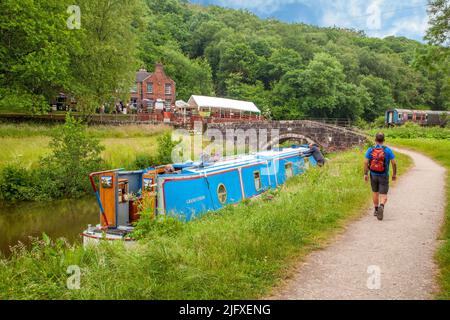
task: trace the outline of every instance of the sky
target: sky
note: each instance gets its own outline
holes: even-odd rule
[[[362,30],[369,36],[383,38],[387,36],[402,36],[422,42],[428,26],[427,0],[192,0],[190,2],[205,5],[212,4],[235,9],[246,9],[263,18],[275,18],[285,22],[301,22],[323,27],[330,27],[334,26]]]

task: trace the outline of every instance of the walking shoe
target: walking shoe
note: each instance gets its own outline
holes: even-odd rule
[[[374,216],[377,217],[378,215],[378,208],[375,208],[374,211]]]
[[[378,210],[377,215],[378,220],[381,221],[384,219],[384,207],[385,206],[381,205]]]

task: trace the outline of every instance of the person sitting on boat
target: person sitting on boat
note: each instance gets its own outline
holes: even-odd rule
[[[310,143],[309,146],[309,150],[305,152],[301,152],[301,155],[308,156],[306,157],[312,156],[316,161],[319,167],[320,167],[324,166],[325,162],[325,159],[318,145],[314,143]]]

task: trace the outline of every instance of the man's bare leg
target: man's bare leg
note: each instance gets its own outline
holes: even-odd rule
[[[373,193],[373,203],[375,208],[378,208],[380,203],[380,197],[379,193]]]
[[[380,200],[380,204],[384,206],[385,206],[388,200],[387,193],[386,195],[380,194],[379,198]]]

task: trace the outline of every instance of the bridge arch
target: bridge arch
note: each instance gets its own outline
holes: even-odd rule
[[[272,148],[280,144],[280,145],[287,141],[291,141],[296,142],[300,144],[308,144],[313,143],[318,145],[321,146],[321,144],[309,137],[305,135],[297,133],[285,133],[287,134],[282,134],[269,141],[267,144],[262,147],[262,150],[267,150]]]
[[[233,130],[240,129],[245,131],[251,129],[259,130],[260,134],[264,132],[269,141],[265,146],[271,147],[289,140],[292,140],[299,143],[316,143],[327,151],[344,150],[354,146],[361,146],[367,141],[367,137],[363,134],[353,130],[312,121],[306,120],[293,120],[291,121],[268,121],[241,123],[207,123],[206,128],[213,128],[218,129],[224,133],[228,130]],[[276,139],[276,142],[270,140]],[[260,145],[260,149],[264,146]]]

